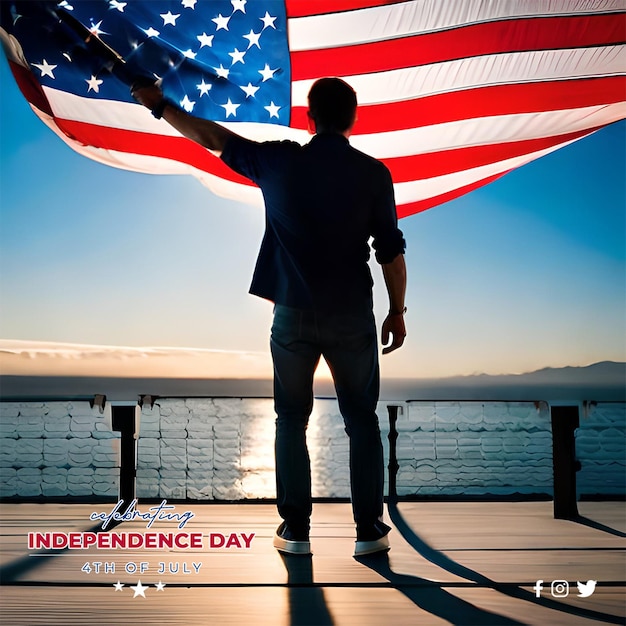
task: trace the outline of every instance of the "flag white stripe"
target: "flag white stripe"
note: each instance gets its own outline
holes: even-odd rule
[[[626,73],[626,45],[618,46],[496,54],[444,62],[436,64],[343,77],[355,89],[360,104],[372,104],[405,100],[473,88],[495,85],[618,75]],[[293,81],[292,88],[292,106],[307,106],[307,95],[314,80]]]
[[[351,143],[360,150],[377,158],[391,158],[455,148],[459,148],[541,138],[592,128],[619,120],[626,116],[626,103],[620,103],[562,110],[494,116],[464,120],[402,130],[351,136]],[[96,101],[45,87],[46,94],[57,117],[99,125],[103,124],[102,115],[108,117],[106,123],[115,128],[167,136],[182,136],[176,130],[164,121],[154,119],[148,111],[139,105],[114,101]],[[241,135],[257,140],[289,139],[302,143],[309,141],[310,136],[306,131],[259,123],[234,123],[223,124]]]
[[[559,135],[593,128],[619,120],[626,116],[626,102],[575,109],[496,116],[457,121],[398,131],[393,131],[368,135],[353,135],[350,142],[358,149],[379,159],[407,156],[415,154],[434,153],[442,150],[529,140]]]
[[[488,2],[481,0],[464,0],[461,8],[459,1],[424,0],[420,2],[409,2],[323,15],[289,18],[289,46],[292,51],[312,50],[371,42],[452,28],[468,24],[515,18],[616,12],[625,10],[624,0],[550,0],[500,0]]]
[[[43,86],[44,93],[56,117],[63,119],[132,131],[141,132],[171,137],[181,136],[179,132],[163,119],[158,120],[153,117],[150,111],[138,104],[113,100],[96,100],[49,87]],[[307,131],[271,124],[252,122],[220,122],[220,124],[240,134],[260,140],[289,139],[303,143],[309,140],[310,136]]]

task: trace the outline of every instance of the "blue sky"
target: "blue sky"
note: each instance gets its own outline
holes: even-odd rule
[[[124,346],[168,346],[266,352],[272,305],[246,294],[264,225],[261,209],[218,198],[191,178],[143,175],[109,168],[75,154],[37,119],[20,95],[3,58],[0,67],[0,338]],[[540,159],[471,194],[401,221],[408,244],[407,346],[383,359],[383,374],[390,376],[441,376],[474,373],[517,373],[549,366],[583,365],[602,360],[626,360],[626,172],[625,125],[622,121],[568,147]],[[384,290],[376,288],[376,311],[381,319],[387,306]]]

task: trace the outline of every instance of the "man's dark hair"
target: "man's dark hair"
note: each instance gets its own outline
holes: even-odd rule
[[[317,131],[336,132],[342,133],[348,129],[354,121],[357,104],[356,92],[343,80],[333,77],[318,79],[311,88],[308,97],[310,113],[315,122]]]

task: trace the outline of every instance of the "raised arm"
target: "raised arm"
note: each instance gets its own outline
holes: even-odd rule
[[[163,96],[161,89],[157,85],[143,86],[131,87],[131,94],[135,100],[150,110],[155,117],[164,119],[186,137],[208,149],[220,153],[222,152],[229,137],[235,134],[215,122],[199,118],[189,114],[175,106]]]
[[[387,354],[401,347],[406,336],[406,330],[404,321],[406,282],[406,266],[403,254],[398,254],[393,261],[382,265],[382,269],[389,298],[390,306],[389,312],[382,326],[382,342],[384,346],[382,353]],[[386,346],[390,338],[390,334],[392,339],[391,344]]]

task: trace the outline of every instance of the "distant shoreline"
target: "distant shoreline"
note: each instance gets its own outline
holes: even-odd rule
[[[402,379],[382,379],[381,384],[381,401],[478,401],[615,402],[626,402],[626,363],[604,362],[584,367],[548,368],[527,374],[494,376],[481,375],[444,378]],[[165,397],[217,397],[272,398],[272,380],[265,378],[186,378],[144,377],[0,375],[0,401],[42,401],[87,399],[97,394],[104,395],[111,401],[135,401],[142,395]],[[315,382],[315,396],[320,397],[336,397],[331,380],[320,379]]]

